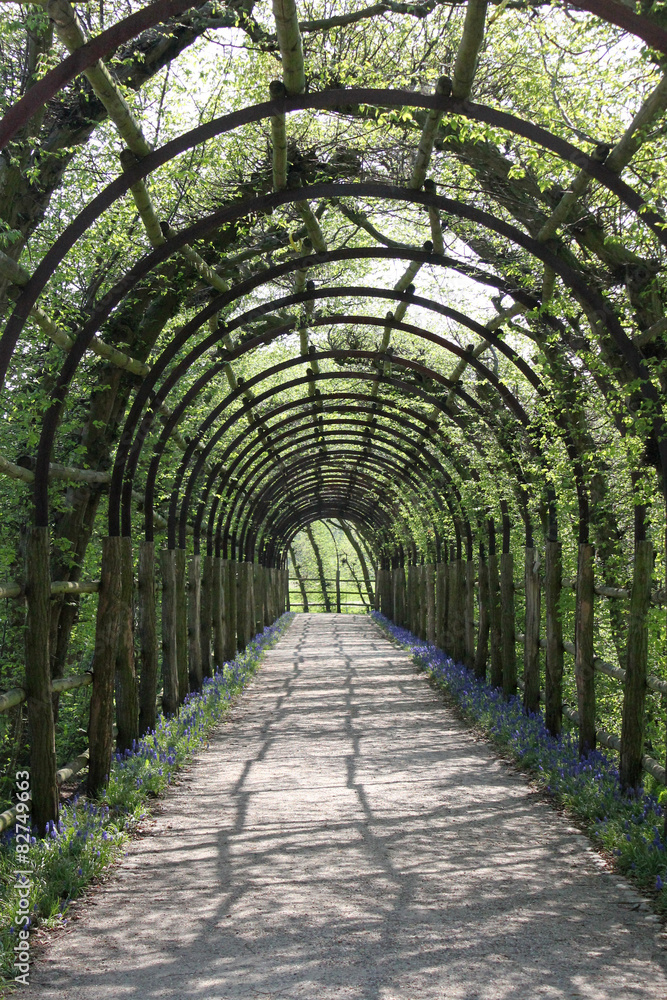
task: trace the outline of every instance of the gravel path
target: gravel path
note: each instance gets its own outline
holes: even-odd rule
[[[658,927],[572,830],[515,774],[459,724],[414,669],[407,655],[388,642],[367,618],[341,615],[298,615],[232,714],[169,798],[150,835],[134,842],[113,876],[80,911],[80,919],[52,937],[34,967],[24,996],[52,1000],[261,1000],[511,1000],[583,997],[592,1000],[664,1000],[667,994],[666,956],[656,937]]]

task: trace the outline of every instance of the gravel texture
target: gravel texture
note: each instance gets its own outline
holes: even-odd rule
[[[618,877],[609,873],[582,839],[509,768],[455,719],[410,662],[366,616],[298,615],[231,714],[167,800],[146,837],[136,840],[108,882],[93,894],[67,929],[50,936],[21,995],[42,1000],[185,1000],[297,1000],[530,1000],[580,997],[595,1000],[663,1000],[667,995],[665,952],[646,907]]]

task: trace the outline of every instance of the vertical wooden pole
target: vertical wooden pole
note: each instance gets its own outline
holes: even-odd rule
[[[530,545],[525,547],[525,631],[524,654],[524,683],[523,704],[527,712],[537,713],[539,709],[540,689],[540,647],[539,643],[541,612],[541,594],[539,570],[539,551]]]
[[[475,592],[475,563],[470,557],[465,564],[465,577],[464,636],[464,663],[468,669],[473,669],[475,662],[474,604]]]
[[[188,617],[186,579],[186,550],[178,547],[175,551],[175,561],[174,565],[175,577],[176,644],[176,648],[179,692],[179,703],[182,704],[188,692],[189,687],[188,670]]]
[[[640,786],[642,778],[642,760],[644,749],[645,709],[648,653],[648,624],[647,619],[650,601],[653,567],[653,545],[648,539],[635,541],[634,566],[627,639],[620,761],[620,777],[622,787],[626,789]]]
[[[105,537],[102,542],[102,559],[95,642],[93,679],[88,730],[89,752],[88,794],[95,795],[107,785],[110,769],[113,746],[112,728],[114,711],[113,696],[115,668],[121,617],[122,569],[122,549],[120,537]]]
[[[27,542],[26,578],[27,616],[25,635],[25,648],[26,662],[25,675],[30,741],[30,773],[32,800],[31,813],[32,821],[43,833],[47,822],[55,822],[58,818],[59,807],[56,776],[55,735],[52,699],[49,640],[50,596],[50,567],[49,532],[47,527],[32,527]],[[113,684],[113,663],[110,670]]]
[[[154,542],[145,540],[140,543],[138,566],[138,610],[140,653],[139,718],[139,730],[140,736],[152,731],[156,728],[157,716],[156,707],[158,668],[158,650],[156,608],[155,562],[155,551]]]
[[[406,611],[406,583],[405,568],[400,564],[396,571],[396,595],[395,599],[396,619],[396,624],[402,627],[406,627],[407,622]]]
[[[374,604],[374,611],[380,611],[380,588],[379,583],[381,570],[378,568],[375,573],[375,581]]]
[[[560,603],[562,587],[562,543],[549,539],[546,544],[545,567],[545,589],[546,643],[545,722],[550,733],[555,736],[559,735],[562,729],[562,709],[563,695],[562,686],[564,653],[563,644],[562,619]]]
[[[175,565],[175,550],[166,548],[161,551],[162,590],[162,662],[163,696],[162,701],[163,711],[166,716],[175,714],[178,710],[179,700],[178,696],[179,692],[176,645],[176,588]]]
[[[421,639],[426,641],[427,635],[428,605],[427,582],[427,566],[425,563],[420,565],[420,581],[419,585],[420,589],[420,627],[419,634]]]
[[[501,589],[501,635],[502,649],[503,693],[507,699],[517,693],[516,645],[515,610],[513,568],[513,557],[511,551],[502,552],[501,559],[500,583]]]
[[[407,567],[406,580],[406,628],[413,633],[413,589],[414,585],[413,568],[412,564],[409,563]]]
[[[134,576],[131,537],[122,537],[120,541],[121,572],[118,639],[115,669],[116,720],[117,728],[117,749],[122,750],[131,748],[134,740],[139,737],[138,694],[134,652]]]
[[[445,606],[445,578],[446,564],[441,561],[436,564],[435,579],[435,644],[440,650],[444,650],[445,615],[446,611]]]
[[[424,568],[425,569],[426,599],[426,639],[431,644],[435,644],[436,634],[435,579],[435,567],[431,564],[426,564]]]
[[[457,557],[453,564],[453,654],[456,662],[463,662],[465,654],[465,568],[462,559]]]
[[[237,580],[239,564],[233,560],[223,560],[222,565],[223,595],[225,634],[224,656],[226,661],[233,661],[240,647],[237,638],[237,611],[238,605],[237,592],[238,584]]]
[[[201,648],[201,558],[199,554],[194,554],[189,561],[188,572],[188,668],[189,690],[194,691],[199,691],[202,685],[203,675]]]
[[[595,749],[596,741],[595,716],[596,710],[594,672],[594,547],[588,543],[579,544],[576,603],[575,667],[578,702],[579,726],[579,752],[583,753]]]
[[[477,641],[475,653],[474,668],[475,675],[481,679],[485,680],[486,676],[489,647],[490,620],[489,615],[489,570],[482,551],[480,549],[478,577],[478,624]]]
[[[211,602],[212,608],[212,622],[214,662],[216,670],[220,670],[226,660],[225,639],[225,625],[223,613],[224,603],[224,561],[217,555],[212,562]]]
[[[490,680],[493,687],[503,687],[503,669],[501,635],[500,589],[497,554],[489,551],[488,560],[489,619],[490,659],[491,663]]]
[[[243,651],[250,640],[248,620],[249,616],[249,599],[248,562],[242,561],[237,564],[237,608],[236,619],[237,641],[239,651]]]
[[[209,678],[213,675],[211,654],[212,634],[212,591],[213,557],[206,554],[202,560],[202,577],[200,611],[200,653],[203,678]]]

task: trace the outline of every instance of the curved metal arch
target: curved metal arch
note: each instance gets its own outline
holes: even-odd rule
[[[289,482],[291,468],[288,464],[294,453],[294,449],[310,440],[312,435],[308,433],[290,442],[292,450],[281,455],[278,469],[267,470],[264,475],[264,466],[273,460],[269,455],[257,466],[250,470],[245,480],[240,483],[235,495],[242,498],[234,501],[234,505],[228,508],[227,518],[230,525],[235,515],[238,524],[242,516],[244,507],[252,503],[258,504],[260,500],[252,501],[253,494],[262,485],[262,496],[268,489],[271,495],[281,488],[298,495],[302,480],[293,488]],[[414,465],[416,474],[423,465],[433,474],[434,478],[443,480],[446,488],[447,481],[437,460],[427,452],[419,453],[413,443],[411,450],[396,447],[399,457],[404,457],[409,459],[404,467],[407,482],[411,481],[410,470]],[[369,447],[360,448],[351,475],[363,464],[367,454],[394,456],[394,452],[384,447],[385,443],[395,447],[395,439],[381,435],[373,435],[372,439],[365,438],[364,447],[368,441]],[[333,431],[326,437],[330,444],[362,443],[362,435],[356,431]],[[319,467],[322,472],[333,467],[338,455],[334,453],[323,458]],[[318,460],[318,455],[308,455],[314,461]],[[456,515],[450,506],[450,514],[453,519]],[[248,515],[254,517],[254,512],[251,507]],[[271,472],[275,472],[273,478],[269,479]],[[282,465],[287,466],[284,471]]]
[[[479,224],[516,244],[546,264],[597,313],[613,337],[627,365],[640,381],[640,391],[656,410],[653,427],[663,471],[667,468],[667,438],[662,436],[663,422],[657,406],[659,395],[650,378],[650,373],[639,351],[627,335],[608,302],[547,246],[527,236],[515,227],[479,209],[430,193],[378,184],[334,184],[322,183],[255,199],[251,205],[243,203],[243,210],[259,210],[302,200],[329,196],[364,195],[430,206]],[[37,456],[35,485],[36,517],[45,524],[48,505],[47,477],[53,440],[71,379],[89,342],[97,329],[98,315],[82,328],[63,365],[52,396],[52,405],[45,418]],[[122,286],[122,295],[132,287],[142,272],[183,246],[204,223],[197,223],[153,251],[129,272]],[[280,265],[272,270],[286,273],[348,256],[344,251],[332,251]],[[242,283],[233,292],[223,293],[209,303],[209,316],[251,288],[243,289],[243,285],[261,284],[273,277],[267,271],[251,281]],[[166,364],[163,353],[142,386],[152,385]],[[101,311],[107,316],[119,295],[118,286],[106,297],[107,303]],[[3,339],[12,339],[14,319],[22,317],[19,305],[8,324]],[[242,209],[232,207],[221,211],[231,221],[240,216]],[[421,259],[402,249],[391,254],[402,259]],[[187,327],[172,342],[173,350],[179,350]],[[220,222],[219,213],[204,222],[212,226],[211,218]],[[437,255],[429,254],[432,263],[440,263]],[[385,256],[374,249],[372,257]],[[357,251],[354,256],[364,256]]]
[[[204,426],[218,417],[247,390],[253,388],[269,377],[302,365],[308,365],[313,357],[317,361],[356,358],[363,360],[385,359],[385,355],[372,351],[325,351],[306,356],[299,355],[264,370],[227,395],[222,401],[206,418]],[[293,387],[326,378],[338,377],[348,379],[377,381],[403,389],[413,390],[417,388],[395,378],[378,373],[344,370],[307,375],[302,383],[297,380],[273,387],[268,394],[273,395]],[[139,459],[140,450],[154,415],[149,411],[143,416],[132,447],[128,454],[127,466],[130,474],[125,476],[122,488],[125,514],[124,533],[128,534],[133,475]],[[487,416],[477,402],[459,387],[453,386],[450,380],[431,369],[393,354],[391,364],[411,370],[450,389],[463,399],[484,423],[489,424]],[[170,432],[181,417],[175,409],[163,429],[160,439],[154,450],[147,477],[146,502],[152,504],[153,485],[158,471],[160,458]],[[123,455],[119,447],[112,477],[109,499],[110,528],[117,528],[117,509],[120,498]],[[219,427],[200,450],[196,466],[200,468],[213,447],[230,426],[238,420],[249,407],[247,403]],[[463,414],[454,414],[435,397],[422,393],[421,398],[437,407],[455,424],[461,421]],[[191,442],[183,456],[174,493],[178,493],[181,477],[195,450],[196,442]],[[199,379],[183,400],[189,402],[189,394],[200,390]],[[266,393],[254,400],[254,406],[268,397]],[[174,380],[179,375],[174,371]]]
[[[408,471],[395,461],[394,453],[376,444],[373,449],[361,454],[357,451],[339,449],[322,468],[318,463],[318,456],[307,455],[290,464],[285,472],[292,477],[299,472],[299,485],[296,491],[297,495],[308,478],[301,473],[305,469],[314,468],[313,476],[316,482],[325,482],[324,473],[330,470],[338,470],[340,462],[356,460],[356,465],[352,470],[345,466],[341,471],[345,473],[345,478],[353,482],[360,474],[360,469],[371,465],[388,476],[392,474],[405,484],[407,488],[418,494],[420,482],[415,488],[413,478]],[[254,498],[252,517],[265,517],[274,498],[284,488],[282,480],[283,476],[282,472],[265,482]],[[230,524],[232,511],[227,510],[226,523]],[[241,511],[247,502],[245,497],[239,504]],[[236,535],[243,538],[237,523]],[[425,471],[430,472],[429,467],[425,465]]]
[[[255,405],[274,395],[297,386],[306,384],[310,381],[322,381],[334,379],[346,379],[380,381],[416,396],[438,409],[456,422],[455,418],[444,407],[440,400],[427,394],[417,387],[390,377],[372,375],[366,372],[334,371],[301,378],[273,387],[255,400]],[[222,436],[238,417],[235,413],[226,423],[222,425],[199,452],[195,465],[191,473],[191,479],[199,475],[210,452],[214,446],[217,438]],[[153,488],[158,465],[151,463],[146,483],[145,516],[149,526],[152,514]],[[308,359],[296,358],[284,363],[280,367],[284,369],[303,363]],[[171,537],[175,539],[175,509],[172,513]],[[325,356],[315,354],[317,358]],[[521,479],[520,469],[518,474]]]
[[[384,410],[389,409],[398,410],[416,421],[416,425],[421,423],[429,436],[429,440],[433,443],[436,431],[439,437],[443,436],[442,431],[425,415],[392,400],[384,399],[382,403]],[[358,393],[342,393],[322,394],[321,399],[324,413],[328,400],[345,401],[351,400],[361,404],[356,410],[371,413],[378,412],[371,406],[365,406],[371,397]],[[205,499],[212,489],[220,474],[222,468],[233,448],[229,447],[210,472],[203,491]],[[303,398],[282,403],[265,416],[265,422],[274,416],[305,405]],[[195,546],[201,533],[201,524],[205,515],[207,500],[203,499],[199,503],[194,523]],[[464,462],[466,474],[474,481],[479,481],[479,474],[474,466],[466,465],[467,457],[461,452],[458,457],[460,462]],[[446,460],[454,469],[461,480],[466,478],[457,465],[454,456],[443,450]],[[185,496],[178,519],[182,528],[185,521]],[[212,551],[212,535],[207,531],[209,555]],[[184,543],[183,534],[180,540],[181,548]],[[451,448],[451,442],[444,442]],[[302,414],[297,415],[304,420]],[[269,430],[275,425],[269,425]],[[335,409],[329,412],[336,413]]]
[[[153,0],[149,5],[123,19],[91,39],[79,49],[65,58],[33,85],[23,97],[8,109],[0,123],[0,150],[4,148],[22,126],[65,86],[85,70],[126,42],[136,37],[139,32],[164,22],[190,8],[192,4],[186,0]],[[615,25],[645,41],[650,47],[667,53],[667,31],[650,19],[613,0],[588,0],[584,3],[565,0],[567,5],[592,13],[602,20]]]

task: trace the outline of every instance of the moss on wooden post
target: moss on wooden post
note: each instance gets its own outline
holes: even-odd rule
[[[225,647],[225,626],[223,614],[224,598],[224,562],[221,558],[216,556],[212,561],[211,586],[212,627],[213,639],[213,658],[216,669],[220,669],[227,658]]]
[[[560,602],[562,587],[562,543],[549,539],[546,544],[545,569],[546,655],[545,706],[545,720],[547,728],[552,735],[558,736],[562,729],[562,710],[563,694],[562,687],[564,651],[563,646],[562,620]]]
[[[202,576],[200,606],[200,652],[202,672],[202,678],[210,678],[213,672],[212,667],[211,649],[212,641],[212,590],[213,556],[205,555],[202,560]]]
[[[435,579],[435,568],[432,564],[428,564],[424,567],[425,571],[426,622],[426,638],[429,643],[435,644],[436,632]]]
[[[513,557],[511,552],[507,551],[501,554],[500,582],[501,590],[501,635],[502,649],[503,693],[507,699],[517,693],[516,643],[515,609],[513,569]]]
[[[162,707],[165,715],[174,715],[178,710],[179,701],[178,694],[178,677],[176,643],[176,599],[175,550],[169,548],[161,550],[162,595],[162,670],[163,690]]]
[[[539,551],[530,545],[525,547],[525,629],[524,652],[524,682],[523,703],[526,711],[534,713],[539,711],[540,689],[540,648],[541,592],[539,572]]]
[[[134,653],[134,577],[131,538],[123,536],[120,540],[121,571],[118,638],[115,669],[115,685],[117,740],[117,748],[121,750],[130,749],[139,735],[139,717],[138,692]]]
[[[478,576],[478,621],[477,640],[475,653],[474,668],[475,675],[481,679],[486,679],[487,664],[489,652],[490,619],[489,610],[489,570],[482,551],[480,550]]]
[[[595,714],[596,710],[594,672],[594,547],[588,543],[581,543],[579,547],[577,580],[575,642],[575,667],[578,702],[579,728],[579,752],[584,753],[594,749],[596,744]]]
[[[224,617],[225,629],[225,644],[224,648],[225,660],[232,661],[241,647],[238,642],[237,633],[237,625],[238,585],[237,580],[239,565],[235,560],[224,560],[222,564],[223,568],[222,578],[223,584]]]
[[[446,564],[441,561],[437,563],[435,573],[435,643],[438,648],[444,650],[445,615],[446,613],[445,602],[445,582]]]
[[[112,732],[114,709],[113,698],[116,658],[121,621],[122,569],[122,541],[120,537],[105,537],[102,542],[102,556],[95,642],[93,680],[88,729],[89,757],[88,794],[95,795],[108,783],[113,746]]]
[[[201,649],[201,560],[200,554],[196,554],[191,557],[188,567],[188,669],[189,690],[198,692],[201,688],[203,677]]]
[[[157,719],[156,710],[158,663],[155,570],[155,553],[154,542],[145,540],[140,543],[138,566],[138,608],[140,667],[139,698],[139,733],[142,735],[155,729]]]
[[[178,547],[175,551],[175,561],[174,565],[175,579],[176,644],[177,667],[178,673],[179,705],[183,703],[189,689],[188,666],[188,619],[186,573],[186,550]]]
[[[465,564],[464,631],[464,663],[470,669],[474,668],[475,658],[474,608],[475,588],[475,567],[473,559],[469,558]]]
[[[49,641],[50,591],[50,567],[49,532],[47,527],[32,527],[27,542],[26,580],[27,616],[25,635],[26,671],[25,675],[30,741],[30,774],[32,798],[31,815],[32,821],[43,833],[47,822],[58,820],[58,795],[56,779],[55,732],[53,712]],[[113,684],[113,665],[111,675]]]
[[[632,587],[627,637],[620,759],[620,778],[624,789],[638,787],[642,780],[642,759],[644,750],[645,709],[648,651],[648,624],[647,619],[650,602],[653,567],[653,546],[649,540],[636,540],[635,547]]]

